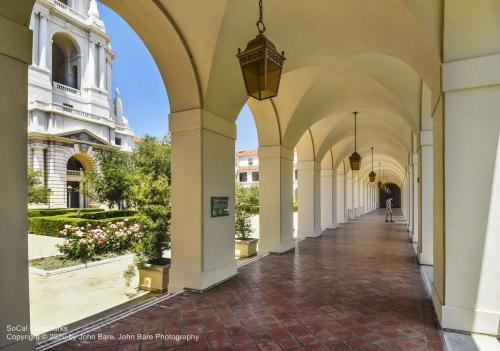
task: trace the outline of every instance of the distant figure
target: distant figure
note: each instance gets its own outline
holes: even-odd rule
[[[390,222],[393,223],[392,210],[392,197],[388,197],[386,201],[386,216],[385,221],[386,223],[389,222],[388,218],[390,217]]]

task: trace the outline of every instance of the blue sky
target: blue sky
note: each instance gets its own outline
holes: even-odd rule
[[[116,54],[116,58],[113,64],[113,92],[118,85],[122,96],[125,115],[129,119],[129,124],[138,136],[148,134],[158,136],[166,135],[168,128],[168,120],[169,108],[168,97],[162,79],[154,61],[147,49],[140,39],[124,20],[104,5],[98,3],[101,18],[105,24],[107,33],[111,35],[112,39],[111,46]],[[236,150],[255,149],[258,144],[256,130],[252,115],[249,109],[245,104],[237,120],[237,133]]]

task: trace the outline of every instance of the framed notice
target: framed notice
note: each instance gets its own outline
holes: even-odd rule
[[[229,197],[211,197],[211,217],[229,216]]]

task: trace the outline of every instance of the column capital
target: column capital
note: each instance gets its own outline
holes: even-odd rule
[[[236,125],[232,122],[203,109],[196,108],[194,109],[171,113],[169,116],[169,128],[172,133],[180,132],[199,129],[204,129],[236,140]]]
[[[433,144],[433,131],[431,130],[427,130],[425,131],[421,131],[420,136],[420,142],[421,146],[432,146]]]
[[[258,153],[259,159],[265,159],[282,158],[287,159],[293,161],[294,159],[294,154],[293,150],[291,150],[281,145],[274,145],[270,146],[260,146],[258,149]]]

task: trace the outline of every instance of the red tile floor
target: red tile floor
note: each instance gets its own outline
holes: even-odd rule
[[[317,239],[307,239],[298,243],[295,253],[267,256],[240,269],[237,277],[205,293],[186,292],[93,332],[92,337],[114,335],[114,340],[73,341],[57,348],[63,350],[184,350],[279,350],[283,349],[310,350],[443,350],[441,338],[406,229],[399,220],[392,224],[384,224],[382,212],[378,211],[327,232]],[[198,342],[173,341],[156,338],[156,334],[199,334]],[[117,340],[122,335],[152,335],[154,340]]]

